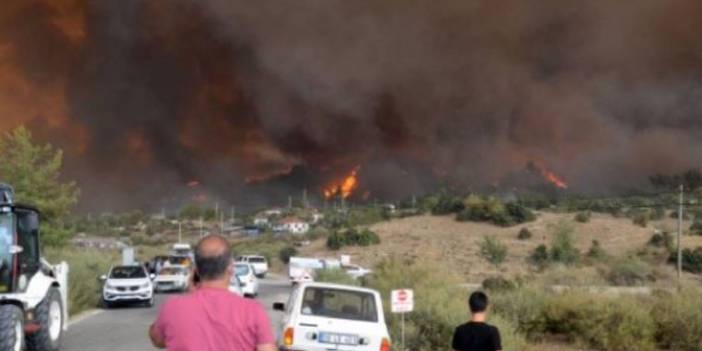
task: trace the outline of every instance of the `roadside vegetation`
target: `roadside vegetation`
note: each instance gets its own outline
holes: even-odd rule
[[[55,263],[66,261],[69,265],[69,312],[71,316],[87,310],[97,308],[99,305],[101,294],[102,284],[98,279],[101,275],[106,274],[112,265],[119,262],[120,256],[115,252],[107,252],[94,250],[76,249],[64,247],[60,248],[50,247],[45,250],[46,257],[50,262]]]

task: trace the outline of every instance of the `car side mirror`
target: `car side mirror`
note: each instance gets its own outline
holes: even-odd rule
[[[149,275],[149,276],[151,280],[155,280],[156,279],[156,275],[152,273],[152,274]]]
[[[107,276],[105,275],[101,275],[99,278],[99,280],[104,282],[105,281],[107,280]]]
[[[18,254],[23,252],[23,248],[20,246],[16,245],[12,245],[9,250],[9,253],[12,255]]]
[[[283,303],[278,302],[273,304],[273,310],[276,311],[285,311],[285,304]]]

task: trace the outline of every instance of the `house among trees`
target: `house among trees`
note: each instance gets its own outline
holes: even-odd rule
[[[309,232],[310,228],[310,224],[303,220],[296,217],[288,217],[281,220],[276,227],[276,231],[285,232],[292,234],[305,234]]]

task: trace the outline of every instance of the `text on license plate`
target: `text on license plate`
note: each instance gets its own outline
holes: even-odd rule
[[[343,345],[358,345],[359,341],[359,337],[355,335],[350,335],[333,333],[329,333],[321,332],[318,339],[320,343],[332,344]]]

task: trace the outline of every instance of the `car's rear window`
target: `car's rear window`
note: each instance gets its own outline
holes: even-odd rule
[[[244,276],[249,274],[249,266],[245,264],[237,264],[236,266],[235,264],[236,275],[240,276]]]
[[[264,263],[266,262],[265,258],[261,257],[250,257],[248,261],[252,263]]]
[[[160,270],[159,275],[186,275],[187,273],[186,269],[180,268],[167,267]]]
[[[304,293],[301,313],[304,315],[370,322],[377,322],[378,318],[376,302],[373,294],[362,292],[328,288],[312,287],[307,287]]]

